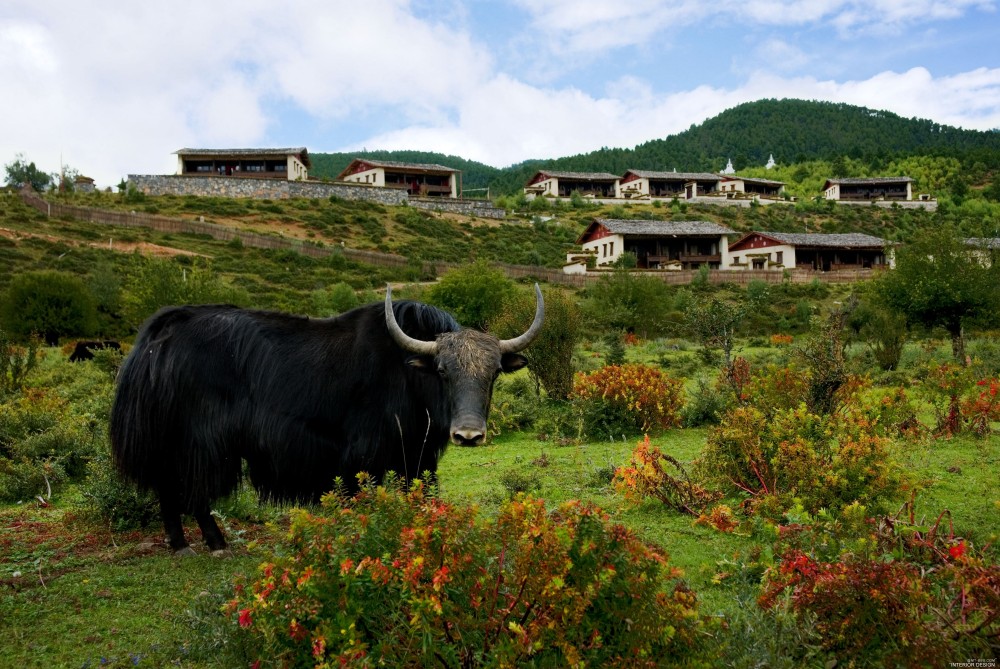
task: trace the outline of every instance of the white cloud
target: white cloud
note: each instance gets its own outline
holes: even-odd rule
[[[538,45],[555,53],[593,54],[624,46],[639,46],[664,38],[661,33],[670,33],[694,25],[731,24],[736,21],[750,31],[755,25],[791,27],[828,24],[836,28],[841,38],[863,34],[896,34],[908,26],[934,23],[960,17],[971,11],[993,12],[997,4],[995,0],[721,0],[708,4],[692,0],[635,0],[624,4],[595,0],[516,0],[532,18],[531,27],[539,36]]]
[[[267,142],[269,105],[294,105],[319,120],[342,119],[349,114],[363,115],[365,109],[393,105],[401,126],[440,116],[461,101],[473,82],[488,78],[491,56],[472,42],[468,34],[451,29],[443,23],[417,20],[405,0],[374,0],[348,8],[339,3],[293,3],[279,8],[263,0],[204,2],[193,1],[127,3],[107,13],[70,1],[43,4],[12,0],[0,11],[0,97],[18,102],[0,106],[0,126],[19,129],[0,137],[0,161],[23,151],[45,169],[57,171],[60,152],[68,164],[97,179],[100,186],[114,184],[126,173],[173,171],[172,152],[183,146],[250,146]]]
[[[919,117],[968,128],[985,129],[1000,127],[1000,69],[981,69],[955,76],[935,78],[925,68],[915,68],[903,73],[885,72],[865,80],[840,82],[809,77],[786,78],[769,71],[758,71],[736,88],[701,86],[689,91],[656,95],[639,80],[624,79],[608,87],[608,97],[593,97],[575,89],[542,89],[502,76],[482,85],[461,108],[458,124],[409,126],[340,148],[345,151],[367,148],[434,150],[502,167],[531,158],[557,157],[592,151],[604,146],[627,147],[680,132],[737,104],[764,98],[795,98],[834,101],[891,111],[905,117]]]

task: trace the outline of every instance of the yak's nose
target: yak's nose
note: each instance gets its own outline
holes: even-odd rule
[[[462,427],[454,430],[452,436],[453,443],[460,446],[476,446],[482,443],[485,438],[484,430],[479,428]]]

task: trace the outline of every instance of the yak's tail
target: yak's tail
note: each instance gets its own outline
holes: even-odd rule
[[[111,414],[110,429],[113,462],[119,474],[145,489],[174,496],[183,508],[193,511],[236,489],[240,481],[241,461],[239,454],[228,452],[226,418],[206,407],[198,385],[212,357],[210,347],[198,336],[205,331],[195,321],[208,321],[213,316],[232,307],[173,307],[164,309],[149,319],[140,332],[130,354],[121,367]]]
[[[156,381],[153,365],[157,356],[154,343],[162,329],[164,315],[161,311],[144,325],[129,355],[123,363],[118,375],[116,391],[110,418],[110,436],[113,463],[119,474],[144,489],[157,489],[165,468],[171,465],[166,460],[166,454],[161,413],[166,399]]]

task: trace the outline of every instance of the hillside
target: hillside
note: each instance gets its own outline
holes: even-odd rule
[[[682,171],[719,171],[731,158],[737,170],[763,165],[770,154],[782,165],[820,160],[838,167],[840,159],[849,158],[862,162],[873,173],[886,169],[893,160],[915,156],[956,157],[967,169],[978,164],[991,171],[1000,168],[1000,132],[964,130],[925,119],[904,118],[892,113],[846,104],[788,99],[768,99],[742,104],[675,135],[651,140],[632,148],[604,148],[590,153],[565,157],[531,160],[501,169],[457,157],[429,152],[405,151],[371,151],[363,155],[381,159],[436,163],[462,170],[465,189],[490,188],[491,195],[517,193],[534,172],[542,168],[584,171],[606,171],[619,174],[628,169],[674,169]],[[357,154],[313,154],[314,176],[334,178]],[[847,174],[830,174],[826,176],[855,176]]]

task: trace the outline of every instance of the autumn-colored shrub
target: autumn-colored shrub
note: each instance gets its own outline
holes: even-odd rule
[[[771,346],[786,346],[790,345],[793,341],[793,336],[785,334],[773,334],[770,338]]]
[[[793,367],[783,367],[769,365],[751,371],[747,379],[741,387],[739,393],[739,398],[743,404],[754,406],[767,415],[771,415],[775,411],[781,409],[790,409],[798,406],[806,401],[808,390],[808,381],[804,371]]]
[[[981,437],[987,436],[993,432],[991,422],[1000,421],[1000,398],[997,393],[1000,389],[1000,379],[984,379],[978,381],[972,394],[964,399],[961,406],[961,411],[965,421],[966,429]]]
[[[733,531],[739,526],[739,522],[735,517],[732,510],[728,505],[722,504],[718,504],[710,509],[708,513],[704,513],[697,518],[696,524],[710,526],[721,532],[728,533]]]
[[[320,515],[295,510],[287,545],[251,582],[238,585],[236,595],[225,607],[238,637],[268,666],[402,667],[407,666],[481,667],[549,666],[630,667],[677,665],[697,652],[700,635],[695,595],[682,585],[670,583],[678,574],[661,554],[594,508],[572,501],[549,513],[542,500],[523,496],[502,506],[495,520],[481,519],[475,507],[448,504],[426,493],[419,485],[409,492],[365,483],[353,499],[334,492],[324,498]]]
[[[840,528],[828,522],[781,531],[777,547],[781,561],[767,572],[759,602],[763,608],[771,608],[787,596],[799,617],[798,625],[807,625],[819,633],[823,647],[839,663],[850,665],[859,661],[875,666],[945,666],[956,657],[993,657],[988,654],[1000,636],[1000,565],[994,564],[942,522],[949,515],[944,511],[934,523],[917,522],[912,501],[894,516],[867,520],[867,529],[848,551],[843,543],[840,551],[829,552],[830,538],[840,539]]]
[[[703,478],[731,494],[744,495],[752,498],[775,497],[779,508],[789,508],[796,498],[810,513],[822,508],[838,509],[854,502],[878,507],[896,495],[900,488],[900,470],[892,456],[892,440],[883,434],[861,412],[849,411],[828,415],[817,415],[801,405],[797,408],[776,410],[770,416],[754,406],[739,406],[727,413],[719,425],[711,430],[698,468]]]
[[[948,363],[938,365],[931,365],[928,369],[921,388],[924,397],[934,408],[936,422],[935,436],[951,437],[969,431],[978,437],[987,436],[992,433],[991,423],[1000,419],[1000,379],[976,379],[972,368]]]
[[[571,399],[581,413],[586,432],[593,436],[599,436],[646,433],[658,433],[680,425],[684,400],[683,383],[670,377],[656,368],[640,364],[607,365],[593,372],[577,374]]]
[[[628,502],[638,504],[648,498],[653,498],[678,511],[699,516],[707,505],[719,498],[718,494],[708,491],[696,483],[692,482],[683,466],[673,457],[664,453],[650,442],[649,436],[645,435],[644,440],[638,443],[632,454],[629,464],[615,469],[613,484],[618,492],[622,493]]]
[[[885,436],[915,439],[924,436],[927,430],[925,426],[919,421],[916,408],[911,401],[909,395],[904,388],[898,387],[888,391],[875,401],[868,403],[851,405],[852,410],[859,410],[872,424],[879,433]]]

